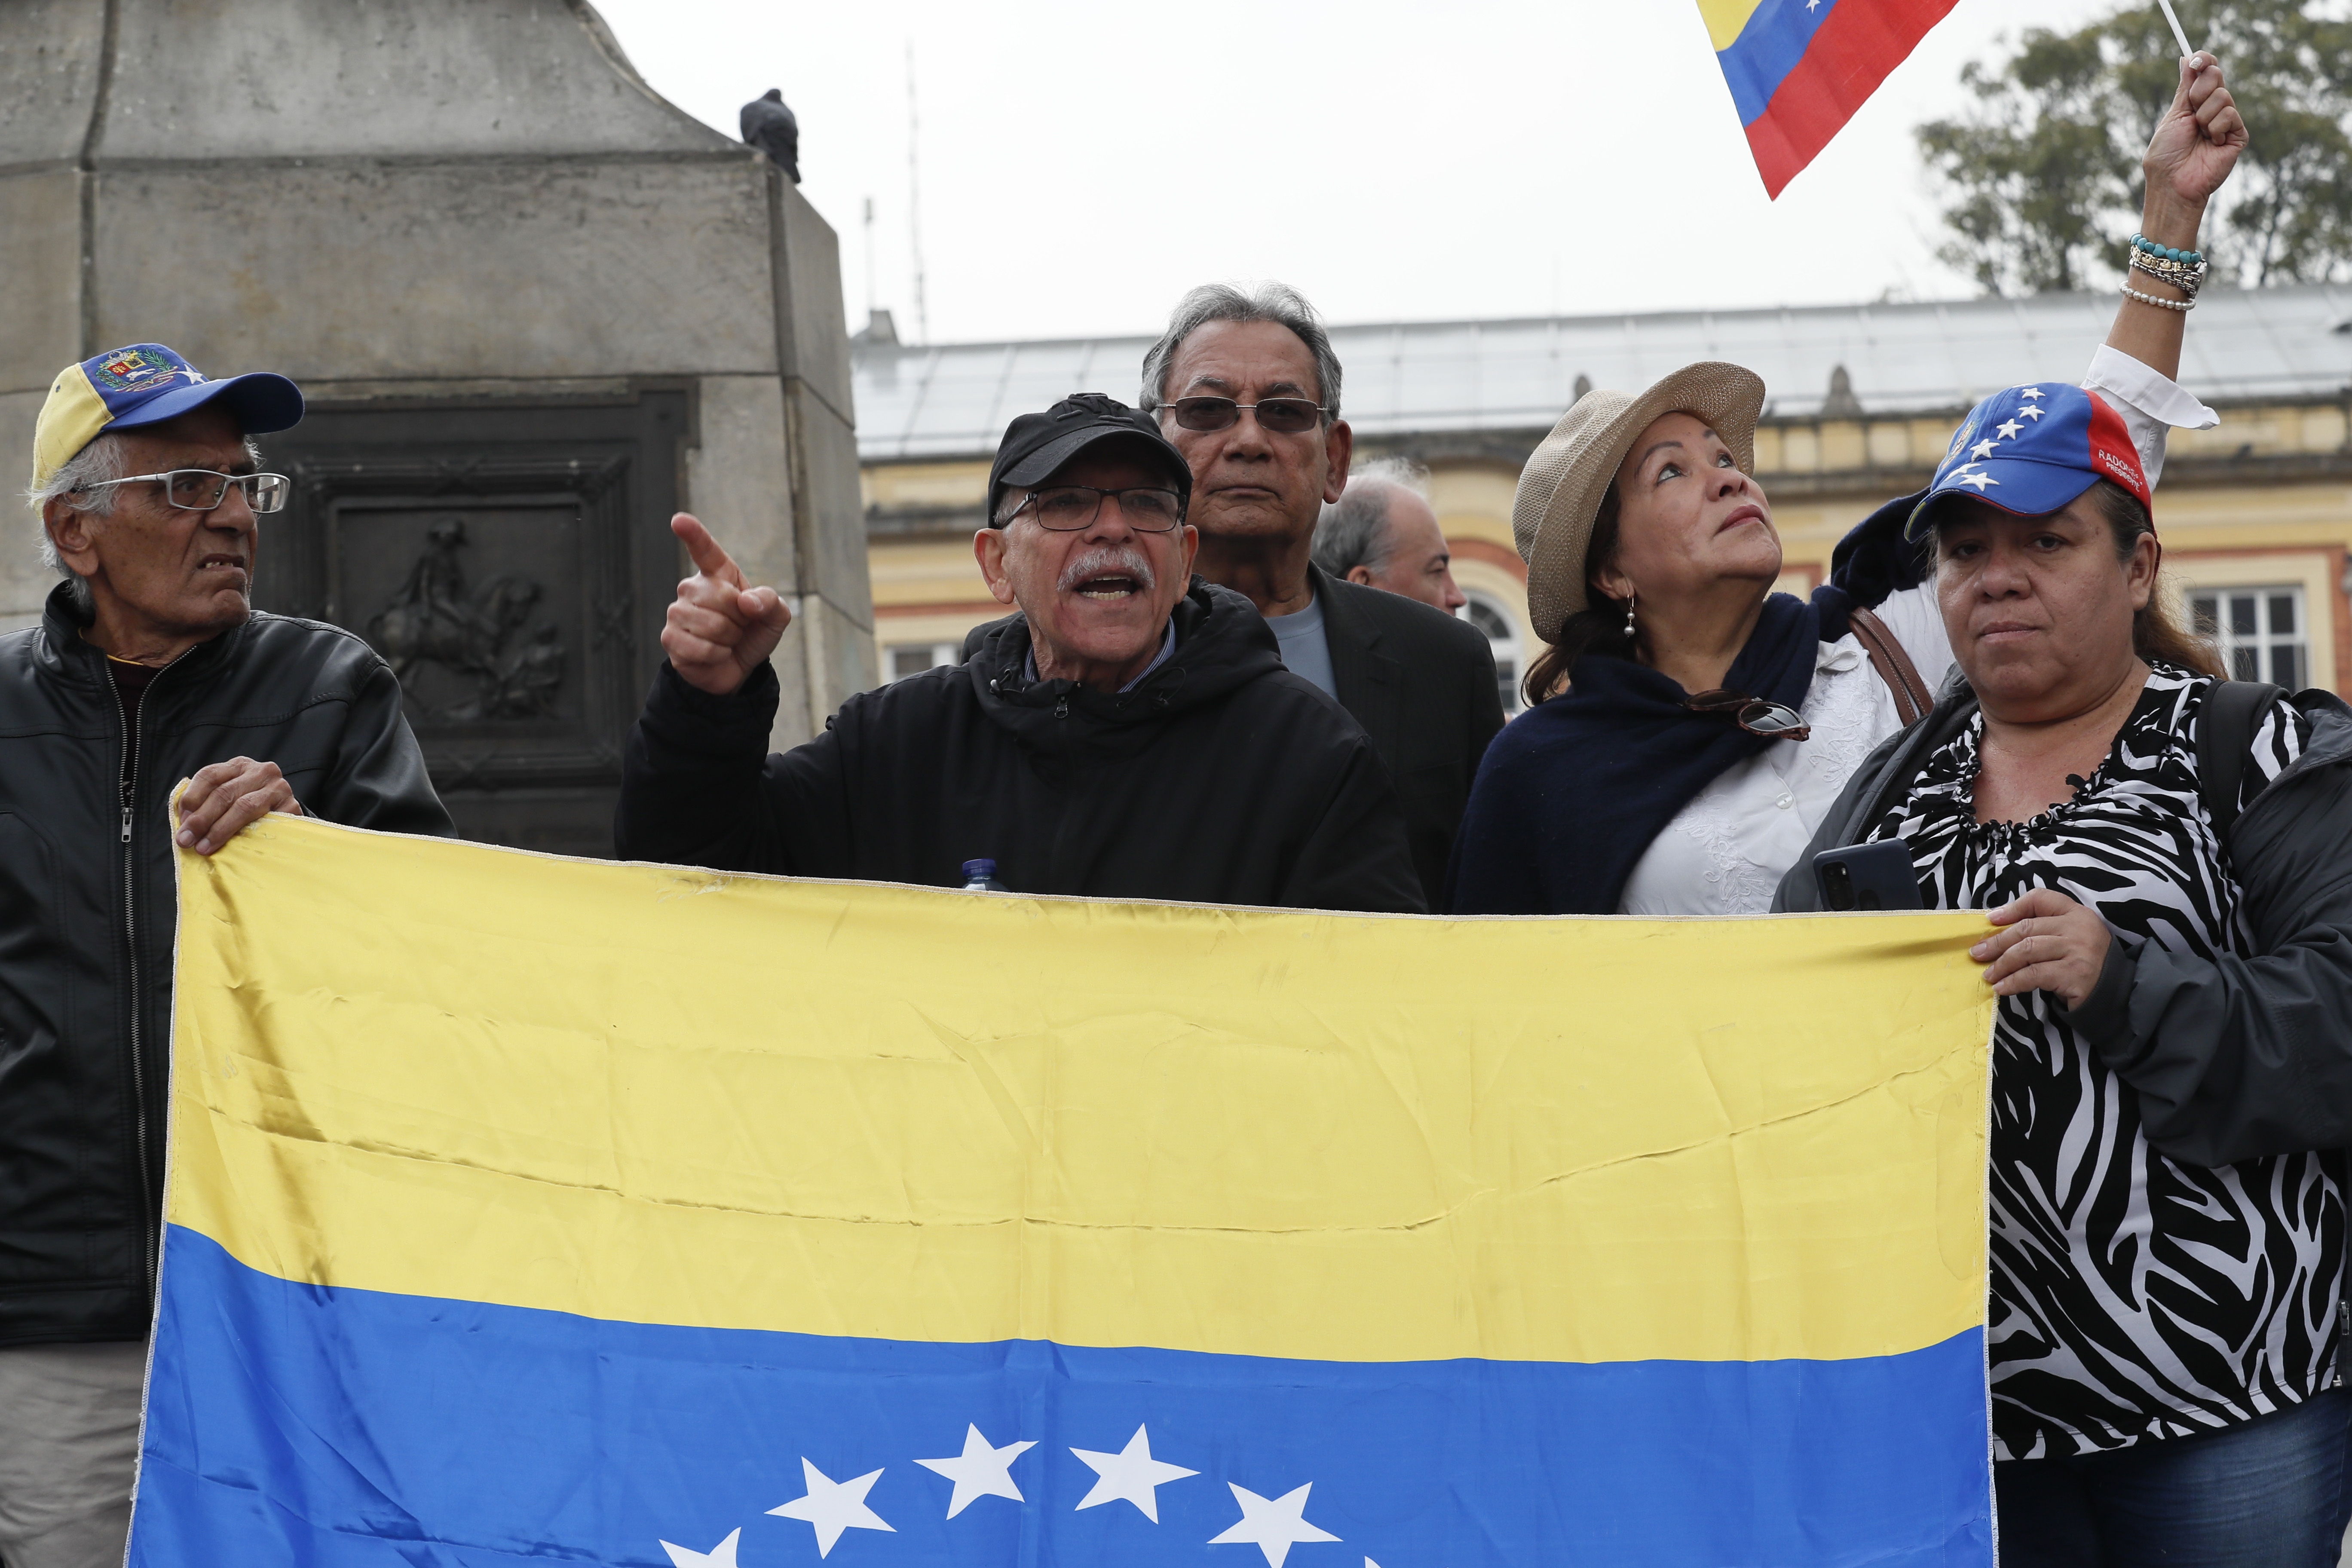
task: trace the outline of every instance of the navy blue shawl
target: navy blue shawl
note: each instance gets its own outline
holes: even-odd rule
[[[1626,658],[1594,655],[1578,661],[1570,691],[1536,706],[1508,723],[1487,750],[1474,785],[1449,868],[1446,907],[1454,913],[1485,914],[1614,914],[1633,869],[1657,834],[1715,777],[1778,742],[1748,734],[1724,714],[1697,714],[1682,708],[1683,687],[1657,671]],[[1852,601],[1840,588],[1823,585],[1808,603],[1781,593],[1769,595],[1754,633],[1725,677],[1727,689],[1800,709],[1809,689],[1822,643],[1845,637]]]

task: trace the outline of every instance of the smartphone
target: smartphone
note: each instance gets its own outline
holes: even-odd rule
[[[1916,871],[1907,846],[1896,840],[1835,847],[1817,853],[1811,861],[1824,910],[1836,911],[1917,910],[1923,908]]]

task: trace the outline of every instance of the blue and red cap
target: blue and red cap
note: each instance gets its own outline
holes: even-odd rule
[[[105,353],[66,368],[57,375],[36,425],[33,488],[38,489],[100,434],[154,426],[215,403],[222,404],[237,422],[242,433],[249,435],[288,429],[302,418],[305,400],[296,384],[282,375],[260,372],[213,382],[170,348],[160,344],[139,343]]]
[[[2054,383],[2008,387],[1982,400],[1962,422],[1931,484],[1910,510],[1904,537],[1915,541],[1924,536],[1937,501],[1946,495],[1969,494],[2014,515],[2039,516],[2061,510],[2100,479],[2110,480],[2152,510],[2151,490],[2128,428],[2119,413],[2099,395],[2080,386]]]

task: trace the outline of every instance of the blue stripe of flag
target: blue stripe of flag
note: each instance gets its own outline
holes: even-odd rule
[[[1841,0],[1762,0],[1732,45],[1719,51],[1717,57],[1743,125],[1751,123],[1764,113],[1781,83],[1806,53],[1814,35]]]
[[[1285,1568],[1451,1568],[1566,1563],[1990,1565],[1981,1332],[1906,1354],[1844,1362],[1538,1363],[1464,1361],[1364,1364],[1013,1342],[938,1344],[620,1323],[540,1310],[295,1284],[247,1268],[200,1234],[170,1233],[131,1561],[132,1568],[295,1562],[315,1568],[541,1568],[556,1560],[671,1568],[662,1542],[709,1553],[737,1530],[740,1568],[819,1562],[813,1524],[768,1511],[804,1496],[803,1458],[836,1484],[881,1470],[864,1500],[891,1530],[847,1529],[833,1544],[826,1568],[1034,1564],[1259,1568],[1259,1547],[1209,1544],[1243,1518],[1233,1484],[1273,1500],[1311,1483],[1300,1517],[1340,1542],[1301,1541]],[[1157,1486],[1157,1522],[1124,1500],[1079,1510],[1097,1475],[1072,1451],[1120,1452],[1141,1426],[1153,1459],[1199,1473]],[[982,1494],[949,1520],[953,1483],[914,1461],[961,1456],[969,1426],[994,1447],[1033,1442],[1004,1471],[1023,1500]]]

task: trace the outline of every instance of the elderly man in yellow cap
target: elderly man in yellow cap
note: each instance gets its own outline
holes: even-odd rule
[[[249,595],[262,517],[284,506],[288,481],[259,470],[250,435],[288,428],[302,416],[299,389],[274,374],[209,381],[167,347],[139,343],[61,371],[38,419],[30,500],[40,517],[43,558],[63,577],[37,626],[0,637],[0,1560],[10,1568],[110,1568],[122,1561],[158,1241],[174,912],[173,846],[209,854],[266,811],[306,812],[356,826],[450,834],[385,661],[348,632],[252,611]],[[174,825],[165,804],[179,780],[192,779]]]

